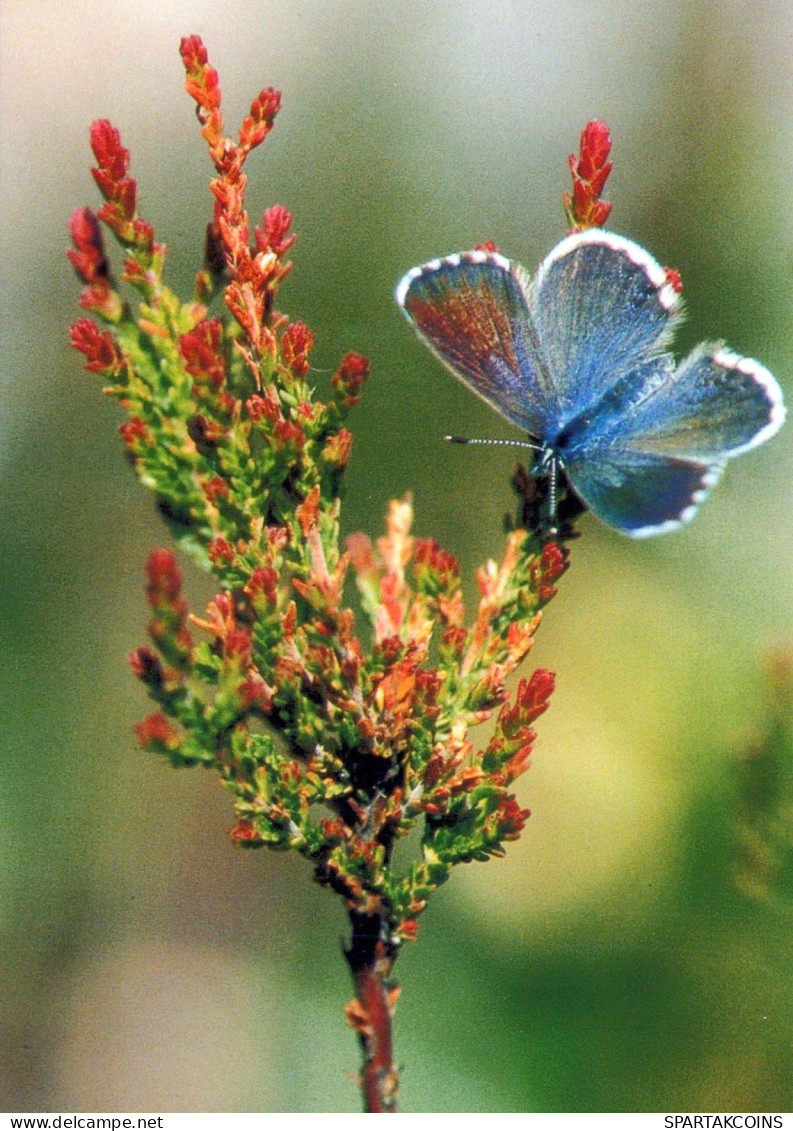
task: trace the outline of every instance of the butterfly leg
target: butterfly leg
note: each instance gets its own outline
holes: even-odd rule
[[[577,536],[575,522],[587,508],[570,487],[564,464],[557,456],[545,449],[538,449],[543,453],[528,470],[519,464],[511,483],[520,500],[517,519],[518,525],[530,531],[542,541],[566,541]]]

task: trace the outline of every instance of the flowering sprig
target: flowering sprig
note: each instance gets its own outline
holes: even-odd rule
[[[120,431],[127,454],[181,546],[215,575],[219,590],[202,615],[189,614],[174,553],[157,549],[148,560],[149,643],[133,651],[129,662],[158,708],[136,728],[140,744],[176,764],[214,766],[233,795],[235,816],[230,838],[239,846],[296,850],[312,862],[316,879],[343,898],[353,931],[347,953],[357,992],[347,1014],[365,1050],[362,1086],[368,1111],[394,1110],[396,1090],[389,1026],[397,992],[389,977],[401,942],[416,938],[418,917],[454,864],[497,856],[520,834],[528,815],[510,790],[528,766],[536,720],[548,705],[554,677],[542,668],[510,690],[510,678],[531,650],[541,615],[567,565],[566,550],[523,527],[510,532],[502,558],[479,571],[479,608],[467,623],[457,561],[432,539],[413,537],[411,499],[391,502],[384,536],[373,543],[361,533],[340,546],[339,521],[344,475],[353,443],[346,422],[370,373],[367,359],[353,352],[342,359],[321,400],[309,381],[312,332],[276,309],[277,293],[291,270],[292,217],[281,205],[268,208],[252,236],[245,206],[245,160],[270,134],[281,96],[269,87],[255,98],[235,140],[225,136],[218,77],[198,36],[180,44],[187,82],[215,170],[206,258],[191,299],[183,303],[164,283],[165,249],[138,211],[138,193],[118,131],[105,121],[91,127],[95,179],[105,202],[96,214],[83,208],[72,217],[70,258],[85,286],[80,303],[89,315],[72,326],[71,341],[127,412]],[[137,294],[136,304],[121,295],[103,245],[102,228],[109,230],[123,249],[121,281]],[[419,824],[422,840],[417,858],[399,871],[392,866],[393,847]],[[372,644],[365,648],[345,584],[353,571]],[[222,281],[228,315],[210,317],[207,302]],[[477,742],[473,730],[490,719],[494,726],[487,741]]]
[[[611,148],[611,140],[608,126],[602,121],[595,120],[588,122],[581,134],[579,156],[569,155],[568,160],[573,182],[573,192],[563,194],[563,203],[568,219],[571,233],[605,225],[611,210],[611,204],[600,198],[613,165],[608,159]]]

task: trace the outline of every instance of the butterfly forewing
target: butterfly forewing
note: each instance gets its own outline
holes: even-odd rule
[[[639,246],[626,239],[598,230],[591,230],[568,237],[557,246],[543,262],[532,284],[530,305],[542,353],[560,408],[560,420],[548,423],[549,432],[562,430],[574,417],[596,409],[601,399],[617,386],[622,385],[627,396],[641,397],[643,363],[664,348],[676,319],[680,316],[680,302],[662,267]]]
[[[498,412],[531,436],[539,437],[550,412],[548,381],[537,351],[536,337],[528,307],[523,274],[500,255],[476,251],[433,261],[408,273],[397,287],[397,300],[419,335],[450,371]]]

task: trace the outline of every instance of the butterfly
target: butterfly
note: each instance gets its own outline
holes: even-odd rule
[[[567,236],[550,252],[532,277],[518,264],[497,253],[477,250],[437,259],[408,271],[397,287],[396,300],[417,333],[452,374],[526,435],[539,454],[534,473],[547,474],[553,486],[562,471],[578,497],[597,517],[624,534],[638,539],[674,530],[690,520],[730,459],[766,441],[781,427],[786,413],[778,381],[758,361],[737,355],[721,343],[702,343],[678,364],[667,348],[683,312],[677,277],[631,240],[604,230],[592,229]]]

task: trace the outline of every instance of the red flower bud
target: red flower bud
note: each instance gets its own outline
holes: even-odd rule
[[[126,447],[134,453],[139,449],[145,446],[150,446],[153,442],[149,429],[139,417],[135,416],[119,425],[119,432]]]
[[[86,207],[73,211],[70,221],[70,232],[75,249],[67,249],[67,256],[80,277],[88,283],[109,279],[109,264],[105,254],[101,229],[97,218],[91,209]]]
[[[239,141],[240,149],[247,152],[261,144],[272,128],[275,117],[281,107],[281,93],[273,88],[267,88],[260,93],[251,105],[250,114],[244,119],[239,132]]]
[[[257,248],[261,252],[273,252],[279,259],[294,245],[297,236],[288,234],[292,221],[292,216],[286,208],[277,204],[267,209],[264,214],[261,228],[256,228],[254,232]]]
[[[601,226],[606,222],[611,210],[611,204],[599,199],[612,168],[612,163],[608,161],[611,145],[609,130],[604,121],[590,121],[581,133],[579,158],[571,154],[568,159],[573,181],[573,193],[563,193],[563,202],[572,231],[580,231],[588,228]]]
[[[527,727],[548,708],[550,696],[554,690],[555,682],[555,674],[545,669],[537,669],[528,680],[521,678],[516,692],[514,702],[511,706],[504,705],[500,711],[498,723],[501,733],[508,738],[514,737],[522,730]]]
[[[185,368],[190,375],[218,387],[225,382],[226,365],[222,350],[222,324],[218,318],[202,321],[190,331],[182,335],[179,341],[179,350],[185,362]]]
[[[108,184],[120,181],[127,176],[129,164],[129,152],[121,143],[119,131],[107,120],[98,120],[93,123],[90,129],[90,144],[100,169],[107,179]]]
[[[510,797],[500,804],[494,815],[497,822],[497,835],[499,840],[514,840],[518,839],[531,813],[530,809],[522,809],[514,798]]]
[[[159,752],[170,752],[178,749],[181,741],[180,733],[171,723],[163,712],[156,712],[135,726],[136,735],[141,746],[148,749]]]
[[[305,376],[309,369],[308,354],[313,344],[313,334],[301,321],[289,324],[282,335],[281,346],[283,361],[294,377],[299,379]]]
[[[70,327],[70,339],[72,347],[83,353],[88,360],[85,366],[86,370],[116,375],[121,371],[124,365],[124,358],[109,331],[100,331],[94,322],[89,319],[81,319]]]
[[[209,480],[201,484],[204,495],[210,503],[216,504],[221,501],[228,499],[230,494],[230,490],[228,482],[224,479],[218,476],[214,476]]]
[[[344,357],[338,370],[332,379],[333,386],[343,399],[343,403],[349,407],[357,403],[359,390],[369,375],[369,360],[362,355],[351,352]]]
[[[155,605],[162,601],[172,603],[179,598],[182,584],[182,576],[173,553],[169,549],[160,548],[151,552],[147,561],[147,571],[149,583],[147,590],[147,596],[150,604]]]
[[[226,539],[222,537],[216,537],[208,544],[208,554],[211,561],[215,566],[234,561],[236,554],[234,546]]]
[[[241,821],[229,830],[229,835],[233,844],[245,847],[256,847],[260,846],[264,843],[261,836],[256,830],[252,823],[248,821]]]
[[[224,641],[224,654],[226,659],[233,662],[242,668],[247,668],[251,662],[251,653],[252,645],[250,633],[244,628],[236,627],[229,630]]]
[[[180,52],[187,75],[186,86],[188,93],[205,110],[218,110],[221,104],[218,72],[208,64],[208,53],[199,35],[194,35],[181,39]]]
[[[411,918],[403,921],[399,928],[397,933],[404,941],[409,942],[415,941],[418,935],[419,925],[417,921]]]
[[[253,605],[254,609],[258,609],[262,607],[273,607],[276,603],[277,599],[279,576],[277,571],[271,567],[256,567],[253,571],[249,580],[244,588]]]
[[[163,668],[160,660],[150,647],[144,645],[136,649],[129,654],[129,662],[135,676],[150,687],[159,688],[163,682]]]
[[[580,137],[580,155],[575,170],[579,178],[596,186],[598,192],[603,187],[612,167],[608,161],[611,145],[609,128],[604,121],[595,120],[587,123]],[[571,155],[570,159],[575,165],[575,160]]]

